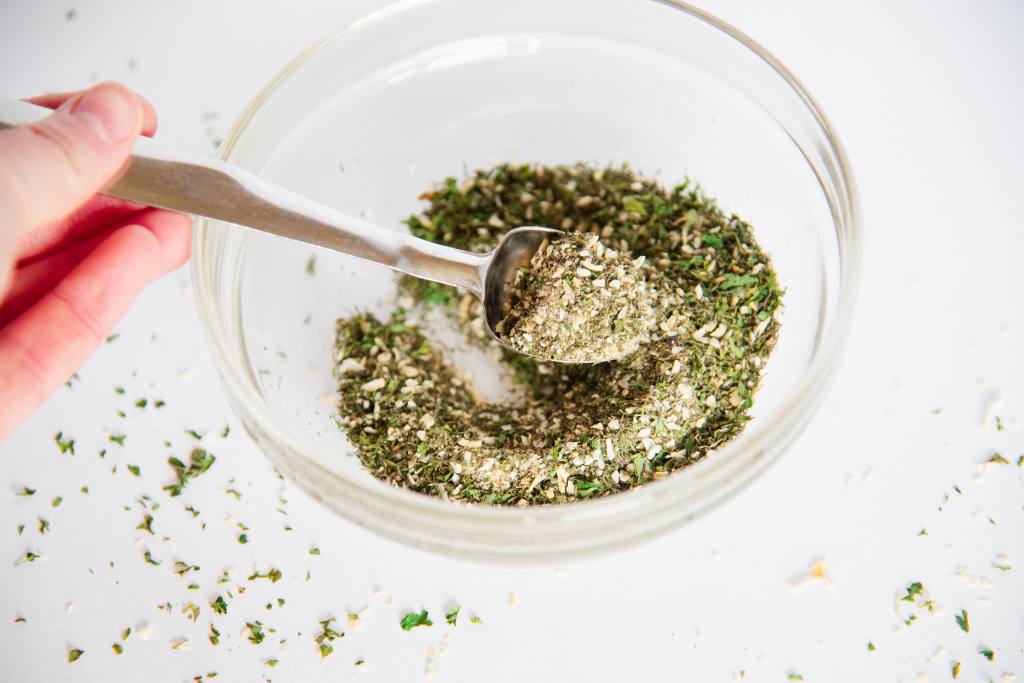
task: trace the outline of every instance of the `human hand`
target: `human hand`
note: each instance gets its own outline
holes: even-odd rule
[[[4,439],[50,395],[66,381],[107,335],[145,285],[185,263],[190,251],[191,218],[96,194],[120,175],[138,134],[152,135],[156,127],[156,113],[148,102],[119,83],[103,83],[82,92],[47,95],[29,100],[56,111],[39,123],[0,131],[0,440]]]

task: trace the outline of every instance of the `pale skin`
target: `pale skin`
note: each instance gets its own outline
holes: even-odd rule
[[[150,282],[182,265],[189,258],[192,222],[189,217],[98,195],[121,173],[137,135],[151,136],[156,130],[156,113],[148,101],[118,83],[102,83],[86,91],[46,95],[28,100],[55,110],[53,115],[36,124],[0,131],[0,441],[6,438],[76,371],[119,321],[137,295]]]

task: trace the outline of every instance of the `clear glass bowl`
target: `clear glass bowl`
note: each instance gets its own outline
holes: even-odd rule
[[[852,313],[859,272],[860,214],[852,177],[840,144],[813,99],[778,61],[742,33],[696,8],[672,1],[596,0],[410,0],[384,9],[335,32],[288,65],[247,108],[223,147],[222,157],[319,201],[401,231],[403,218],[423,208],[416,197],[438,180],[502,162],[625,163],[668,184],[692,177],[725,209],[747,218],[772,258],[787,293],[781,334],[755,402],[753,419],[741,437],[691,467],[635,490],[569,505],[517,508],[460,505],[387,486],[367,474],[334,420],[332,362],[335,319],[363,308],[386,316],[395,299],[395,275],[348,257],[215,222],[201,223],[195,233],[193,274],[202,323],[234,409],[247,430],[281,471],[336,513],[379,534],[427,549],[482,560],[559,560],[630,546],[693,519],[739,491],[778,458],[820,405],[838,362]],[[496,368],[470,352],[465,362],[483,395],[501,393]],[[315,274],[306,269],[315,253]]]

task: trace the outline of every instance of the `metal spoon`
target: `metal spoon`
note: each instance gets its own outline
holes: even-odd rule
[[[545,239],[562,231],[541,227],[519,227],[506,233],[495,250],[480,254],[441,245],[402,233],[394,232],[307,199],[222,160],[163,148],[147,138],[139,138],[123,175],[104,194],[143,204],[214,219],[329,249],[392,268],[420,278],[464,288],[483,302],[488,332],[504,346],[494,329],[504,316],[504,308],[518,269],[528,263]],[[51,114],[51,110],[21,101],[0,98],[0,128],[31,123]]]

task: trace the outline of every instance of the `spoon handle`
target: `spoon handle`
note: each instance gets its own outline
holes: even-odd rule
[[[440,245],[405,234],[389,230],[315,202],[219,159],[165,148],[141,136],[136,142],[129,163],[121,176],[103,193],[130,201],[226,222],[337,251],[386,266],[422,278],[465,288],[478,296],[482,295],[482,272],[486,266],[487,256]],[[49,109],[17,100],[0,98],[0,128],[32,123],[52,113]]]

